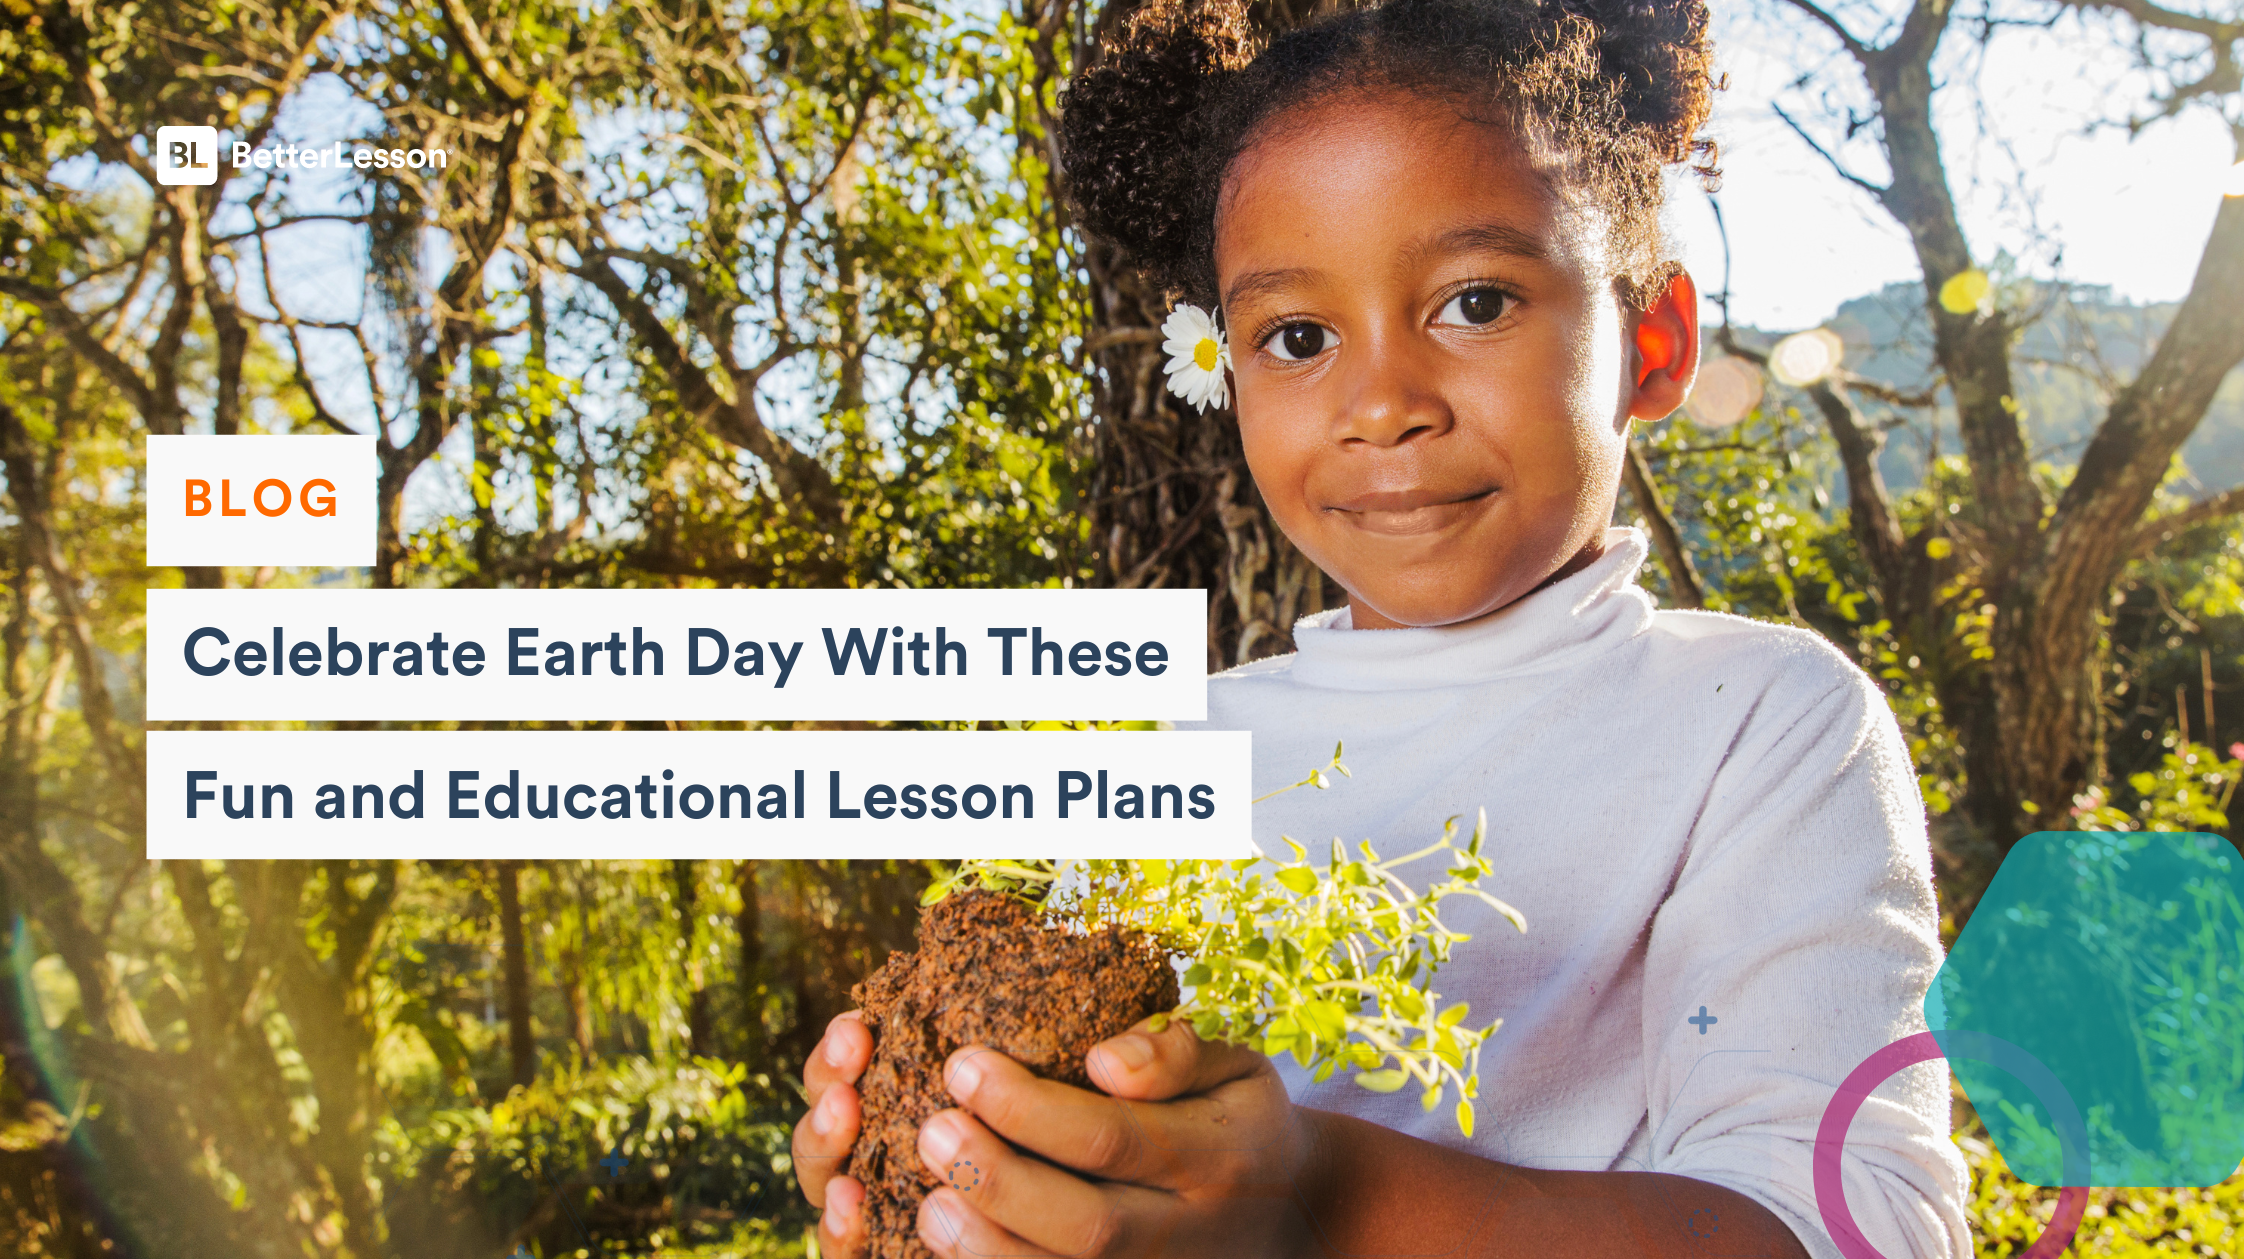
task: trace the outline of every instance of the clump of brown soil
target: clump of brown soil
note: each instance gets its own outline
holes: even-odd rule
[[[927,1192],[943,1183],[943,1169],[923,1168],[917,1154],[917,1131],[928,1117],[955,1104],[945,1088],[943,1069],[950,1054],[971,1043],[1003,1051],[1041,1077],[1091,1088],[1084,1062],[1089,1048],[1178,1003],[1178,985],[1167,954],[1142,932],[1110,927],[1084,934],[1044,924],[1033,909],[1007,896],[975,890],[953,894],[922,913],[916,952],[898,952],[852,993],[875,1040],[874,1057],[859,1084],[863,1121],[848,1172],[866,1187],[865,1220],[873,1259],[929,1259],[931,1253],[917,1238],[917,1212]]]

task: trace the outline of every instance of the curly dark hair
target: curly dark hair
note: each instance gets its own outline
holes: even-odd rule
[[[1239,0],[1152,0],[1126,22],[1064,94],[1061,132],[1063,162],[1078,219],[1089,232],[1122,248],[1155,285],[1206,306],[1215,306],[1214,219],[1222,182],[1231,164],[1279,115],[1339,94],[1397,89],[1451,99],[1471,115],[1499,121],[1532,151],[1550,156],[1545,168],[1556,187],[1609,215],[1612,257],[1625,297],[1647,308],[1680,266],[1667,258],[1659,222],[1666,165],[1688,163],[1711,187],[1718,178],[1715,143],[1700,135],[1716,88],[1706,0],[1393,0],[1302,26],[1257,49]]]

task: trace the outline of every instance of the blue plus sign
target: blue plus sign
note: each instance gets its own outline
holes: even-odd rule
[[[1685,1020],[1697,1026],[1700,1034],[1703,1036],[1707,1034],[1709,1025],[1717,1023],[1718,1019],[1708,1014],[1706,1006],[1702,1005],[1697,1016]]]
[[[617,1154],[612,1152],[605,1158],[599,1161],[599,1165],[608,1168],[612,1178],[619,1177],[622,1168],[627,1165],[627,1161],[622,1158]]]

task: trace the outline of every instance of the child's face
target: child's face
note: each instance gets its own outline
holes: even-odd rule
[[[1441,625],[1485,615],[1597,557],[1612,512],[1630,418],[1659,419],[1681,404],[1696,365],[1696,295],[1683,277],[1648,315],[1619,300],[1597,216],[1554,196],[1502,128],[1461,120],[1455,107],[1400,93],[1342,98],[1290,117],[1233,163],[1218,212],[1215,253],[1246,455],[1264,499],[1289,538],[1348,591],[1358,628]],[[1675,348],[1638,383],[1638,325],[1649,341]]]

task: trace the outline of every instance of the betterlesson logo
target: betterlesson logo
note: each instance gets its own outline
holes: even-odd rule
[[[217,128],[208,126],[163,126],[157,130],[154,158],[159,185],[213,185],[217,179],[219,141]]]
[[[217,127],[204,126],[166,126],[158,128],[152,152],[157,180],[162,185],[211,185],[217,182],[221,162],[236,170],[354,170],[372,172],[445,171],[449,164],[449,152],[443,148],[370,146],[337,141],[322,146],[283,141],[259,146],[241,140],[222,145]]]

